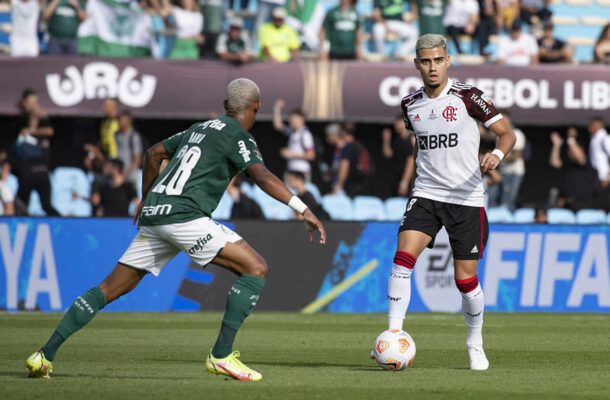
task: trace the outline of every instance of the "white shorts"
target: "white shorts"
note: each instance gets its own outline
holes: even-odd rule
[[[189,222],[173,224],[150,226],[141,226],[139,231],[119,261],[122,264],[137,269],[145,270],[157,276],[166,264],[181,251],[185,252],[192,260],[203,267],[210,263],[228,243],[234,243],[242,239],[240,236],[227,227],[217,223],[207,216]]]

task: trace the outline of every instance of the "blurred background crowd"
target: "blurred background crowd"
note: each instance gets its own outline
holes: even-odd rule
[[[369,62],[412,59],[417,36],[426,32],[447,35],[456,63],[525,66],[540,63],[610,63],[610,0],[414,0],[333,1],[323,0],[184,0],[176,1],[58,0],[46,1],[2,0],[0,8],[0,49],[8,56],[30,57],[91,55],[100,57],[119,56],[182,59],[217,59],[236,64],[255,62],[283,63],[306,58]],[[167,119],[137,119],[114,97],[100,102],[100,118],[50,116],[39,103],[36,91],[25,88],[17,102],[20,115],[0,116],[0,215],[29,215],[119,217],[131,216],[141,196],[141,167],[147,147],[187,127],[195,121]],[[301,109],[286,109],[284,99],[274,100],[272,121],[260,121],[252,129],[270,169],[279,176],[320,216],[341,220],[400,220],[412,188],[414,136],[408,135],[399,114],[392,125],[346,121],[310,121]],[[606,223],[610,209],[610,138],[605,126],[609,118],[603,115],[591,119],[587,126],[543,127],[514,127],[518,140],[513,152],[506,157],[499,170],[484,176],[490,222]],[[240,175],[229,187],[213,217],[220,219],[239,218],[296,219],[289,208],[277,203]],[[493,149],[496,137],[480,125],[481,152]]]
[[[456,61],[467,64],[492,63],[515,65],[528,65],[540,63],[610,63],[610,26],[608,22],[609,0],[401,0],[143,0],[138,2],[134,0],[0,0],[0,51],[16,56],[61,55],[119,55],[126,50],[117,46],[92,42],[93,34],[101,38],[100,25],[118,37],[129,38],[131,56],[180,59],[215,58],[237,63],[260,61],[283,63],[303,58],[355,59],[373,61],[409,59],[413,53],[417,35],[427,33],[441,33],[451,39],[450,53],[456,55]],[[119,18],[109,18],[110,13],[116,13]]]

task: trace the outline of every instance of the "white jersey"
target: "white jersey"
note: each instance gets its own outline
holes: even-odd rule
[[[413,196],[449,203],[477,207],[484,207],[485,197],[478,155],[480,137],[477,121],[481,121],[487,128],[502,117],[489,98],[477,88],[450,80],[439,96],[432,99],[427,96],[422,88],[403,98],[401,105],[406,128],[409,133],[414,133],[417,138],[418,152],[416,160],[417,175],[413,191]]]

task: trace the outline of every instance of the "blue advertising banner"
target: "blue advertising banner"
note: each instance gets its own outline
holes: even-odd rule
[[[608,242],[610,230],[608,226],[508,225],[492,225],[484,256],[479,264],[478,275],[484,291],[486,310],[493,311],[610,312],[610,275]],[[377,266],[328,303],[328,310],[336,312],[387,312],[387,279],[389,275],[396,246],[395,230],[387,230],[387,223],[368,223],[359,240],[351,246],[339,246],[334,259],[334,268],[326,277],[317,298],[323,299],[338,286],[332,279],[340,270],[344,270],[346,279],[357,274],[376,260]],[[461,310],[461,296],[455,287],[453,269],[453,262],[447,234],[443,229],[437,237],[434,249],[426,249],[419,257],[413,272],[412,293],[409,311],[432,311],[457,312]]]
[[[273,223],[237,221],[230,225],[255,247],[268,261],[272,270],[258,309],[345,312],[387,312],[387,280],[396,246],[397,223],[327,223],[328,238],[327,246],[311,248],[300,222]],[[485,293],[486,310],[491,311],[610,312],[609,226],[491,225],[488,243],[479,267],[479,279]],[[75,298],[102,280],[112,269],[136,233],[135,228],[128,219],[0,218],[0,308],[12,311],[25,310],[60,311],[67,309]],[[135,290],[105,307],[110,311],[181,311],[223,308],[227,289],[235,278],[215,267],[202,268],[193,264],[185,254],[180,254],[166,266],[159,277],[147,276]],[[445,230],[437,235],[435,248],[425,250],[418,259],[413,275],[410,311],[430,311],[459,312],[462,298],[455,287],[451,251]]]

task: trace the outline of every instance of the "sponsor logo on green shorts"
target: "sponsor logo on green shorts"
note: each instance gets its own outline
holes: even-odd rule
[[[189,254],[193,254],[197,251],[203,250],[203,248],[209,241],[213,239],[213,237],[211,234],[207,234],[207,236],[198,238],[196,244],[190,248],[189,248],[188,252]]]

